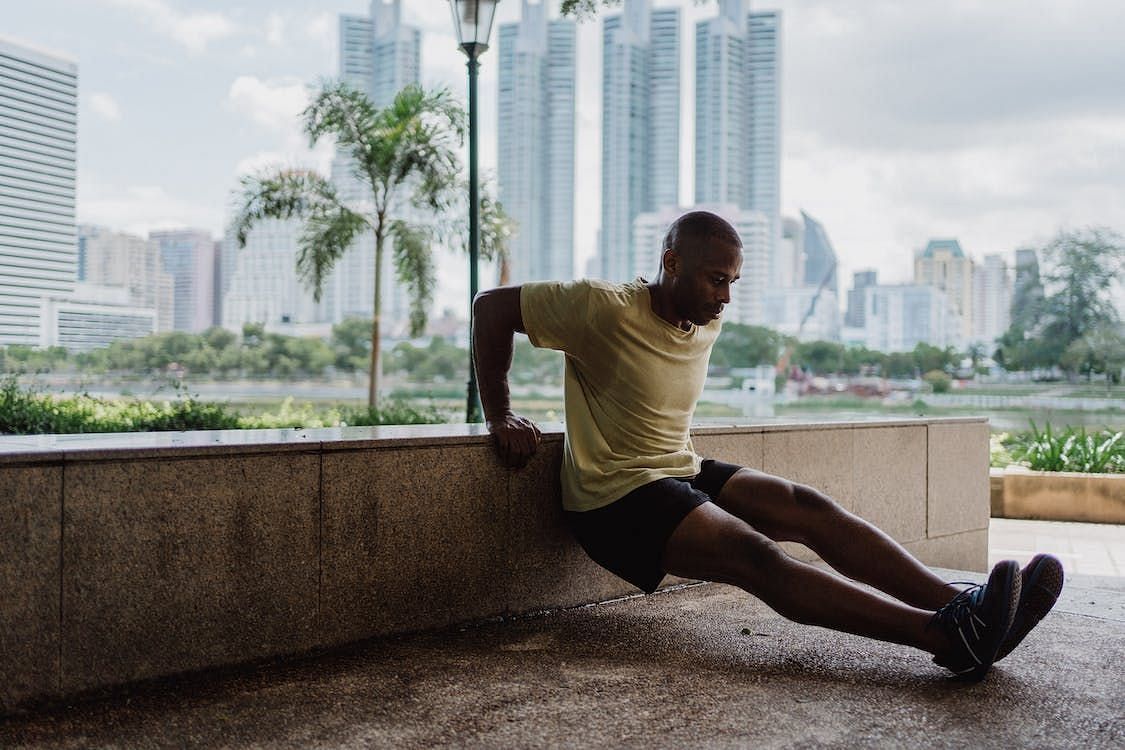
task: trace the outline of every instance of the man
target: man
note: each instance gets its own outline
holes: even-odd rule
[[[739,586],[791,620],[913,646],[932,654],[935,662],[971,679],[981,679],[995,660],[1006,655],[1051,608],[1062,586],[1062,566],[1052,556],[1038,556],[1022,573],[1013,560],[997,564],[985,585],[961,590],[937,577],[887,535],[815,489],[771,475],[696,456],[689,434],[690,419],[703,387],[710,350],[720,331],[720,315],[742,266],[741,240],[732,226],[714,213],[694,211],[678,218],[667,231],[658,279],[618,285],[603,282],[533,283],[484,291],[474,303],[474,345],[482,405],[501,460],[511,466],[523,466],[540,443],[536,425],[511,411],[507,381],[515,332],[525,332],[533,344],[564,351],[566,432],[562,478],[564,511],[577,539],[594,561],[651,594],[666,573]],[[797,541],[811,548],[842,576],[798,561],[780,549],[779,541]],[[848,579],[866,583],[890,597],[875,594]]]

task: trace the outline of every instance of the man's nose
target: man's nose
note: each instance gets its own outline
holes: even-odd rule
[[[720,287],[718,301],[724,304],[729,304],[731,298],[730,289],[730,285],[724,285]]]

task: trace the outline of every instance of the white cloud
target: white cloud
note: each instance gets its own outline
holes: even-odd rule
[[[271,12],[266,19],[266,28],[265,35],[268,42],[274,46],[281,46],[285,41],[285,31],[286,21],[283,16],[275,12]]]
[[[89,100],[90,106],[93,112],[104,120],[111,122],[117,122],[121,120],[121,113],[119,105],[113,97],[106,93],[102,92],[92,92],[89,96]]]
[[[106,4],[136,12],[155,31],[171,38],[193,53],[202,53],[211,42],[231,36],[237,31],[236,25],[223,13],[212,11],[181,11],[165,0],[103,0]]]
[[[153,230],[183,227],[195,227],[215,231],[216,211],[212,206],[196,203],[182,197],[168,193],[164,187],[151,185],[136,185],[124,187],[103,183],[93,177],[80,177],[78,184],[78,220],[112,227],[136,234],[144,235]]]
[[[227,101],[234,111],[246,117],[258,125],[273,131],[289,131],[309,102],[309,92],[305,83],[299,79],[289,78],[264,80],[254,76],[243,75],[236,78],[229,89]]]
[[[265,80],[252,76],[239,76],[232,84],[228,93],[228,105],[236,112],[267,132],[269,136],[261,139],[269,146],[239,160],[234,171],[238,175],[247,174],[267,167],[282,166],[297,166],[313,168],[322,173],[327,173],[334,151],[332,142],[325,138],[312,149],[308,148],[308,140],[302,128],[301,112],[309,103],[310,91],[302,81],[289,78]]]

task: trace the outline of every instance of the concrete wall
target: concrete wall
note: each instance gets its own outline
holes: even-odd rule
[[[0,709],[142,679],[310,650],[375,636],[597,601],[636,592],[589,561],[564,528],[557,495],[563,437],[557,426],[545,430],[544,444],[529,466],[517,471],[500,467],[485,436],[476,425],[427,427],[177,433],[144,435],[0,437],[0,672]],[[878,423],[705,428],[695,431],[696,448],[707,456],[758,468],[817,486],[881,527],[930,565],[979,570],[986,566],[989,512],[987,424],[982,420],[922,420]],[[791,546],[792,552],[808,559],[809,551]]]

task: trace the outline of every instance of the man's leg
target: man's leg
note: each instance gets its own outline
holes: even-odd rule
[[[810,487],[750,469],[740,469],[724,486],[715,503],[771,539],[777,541],[794,541],[808,546],[837,571],[853,579],[870,585],[912,606],[934,611],[950,601],[960,590],[940,579],[895,541],[873,525],[843,508],[828,496]]]
[[[755,595],[780,614],[791,620],[912,646],[936,655],[951,648],[947,635],[939,628],[927,628],[934,613],[879,596],[839,576],[799,561],[785,553],[774,541],[713,503],[704,503],[687,515],[672,534],[665,548],[663,566],[668,573],[685,577],[734,584]]]

